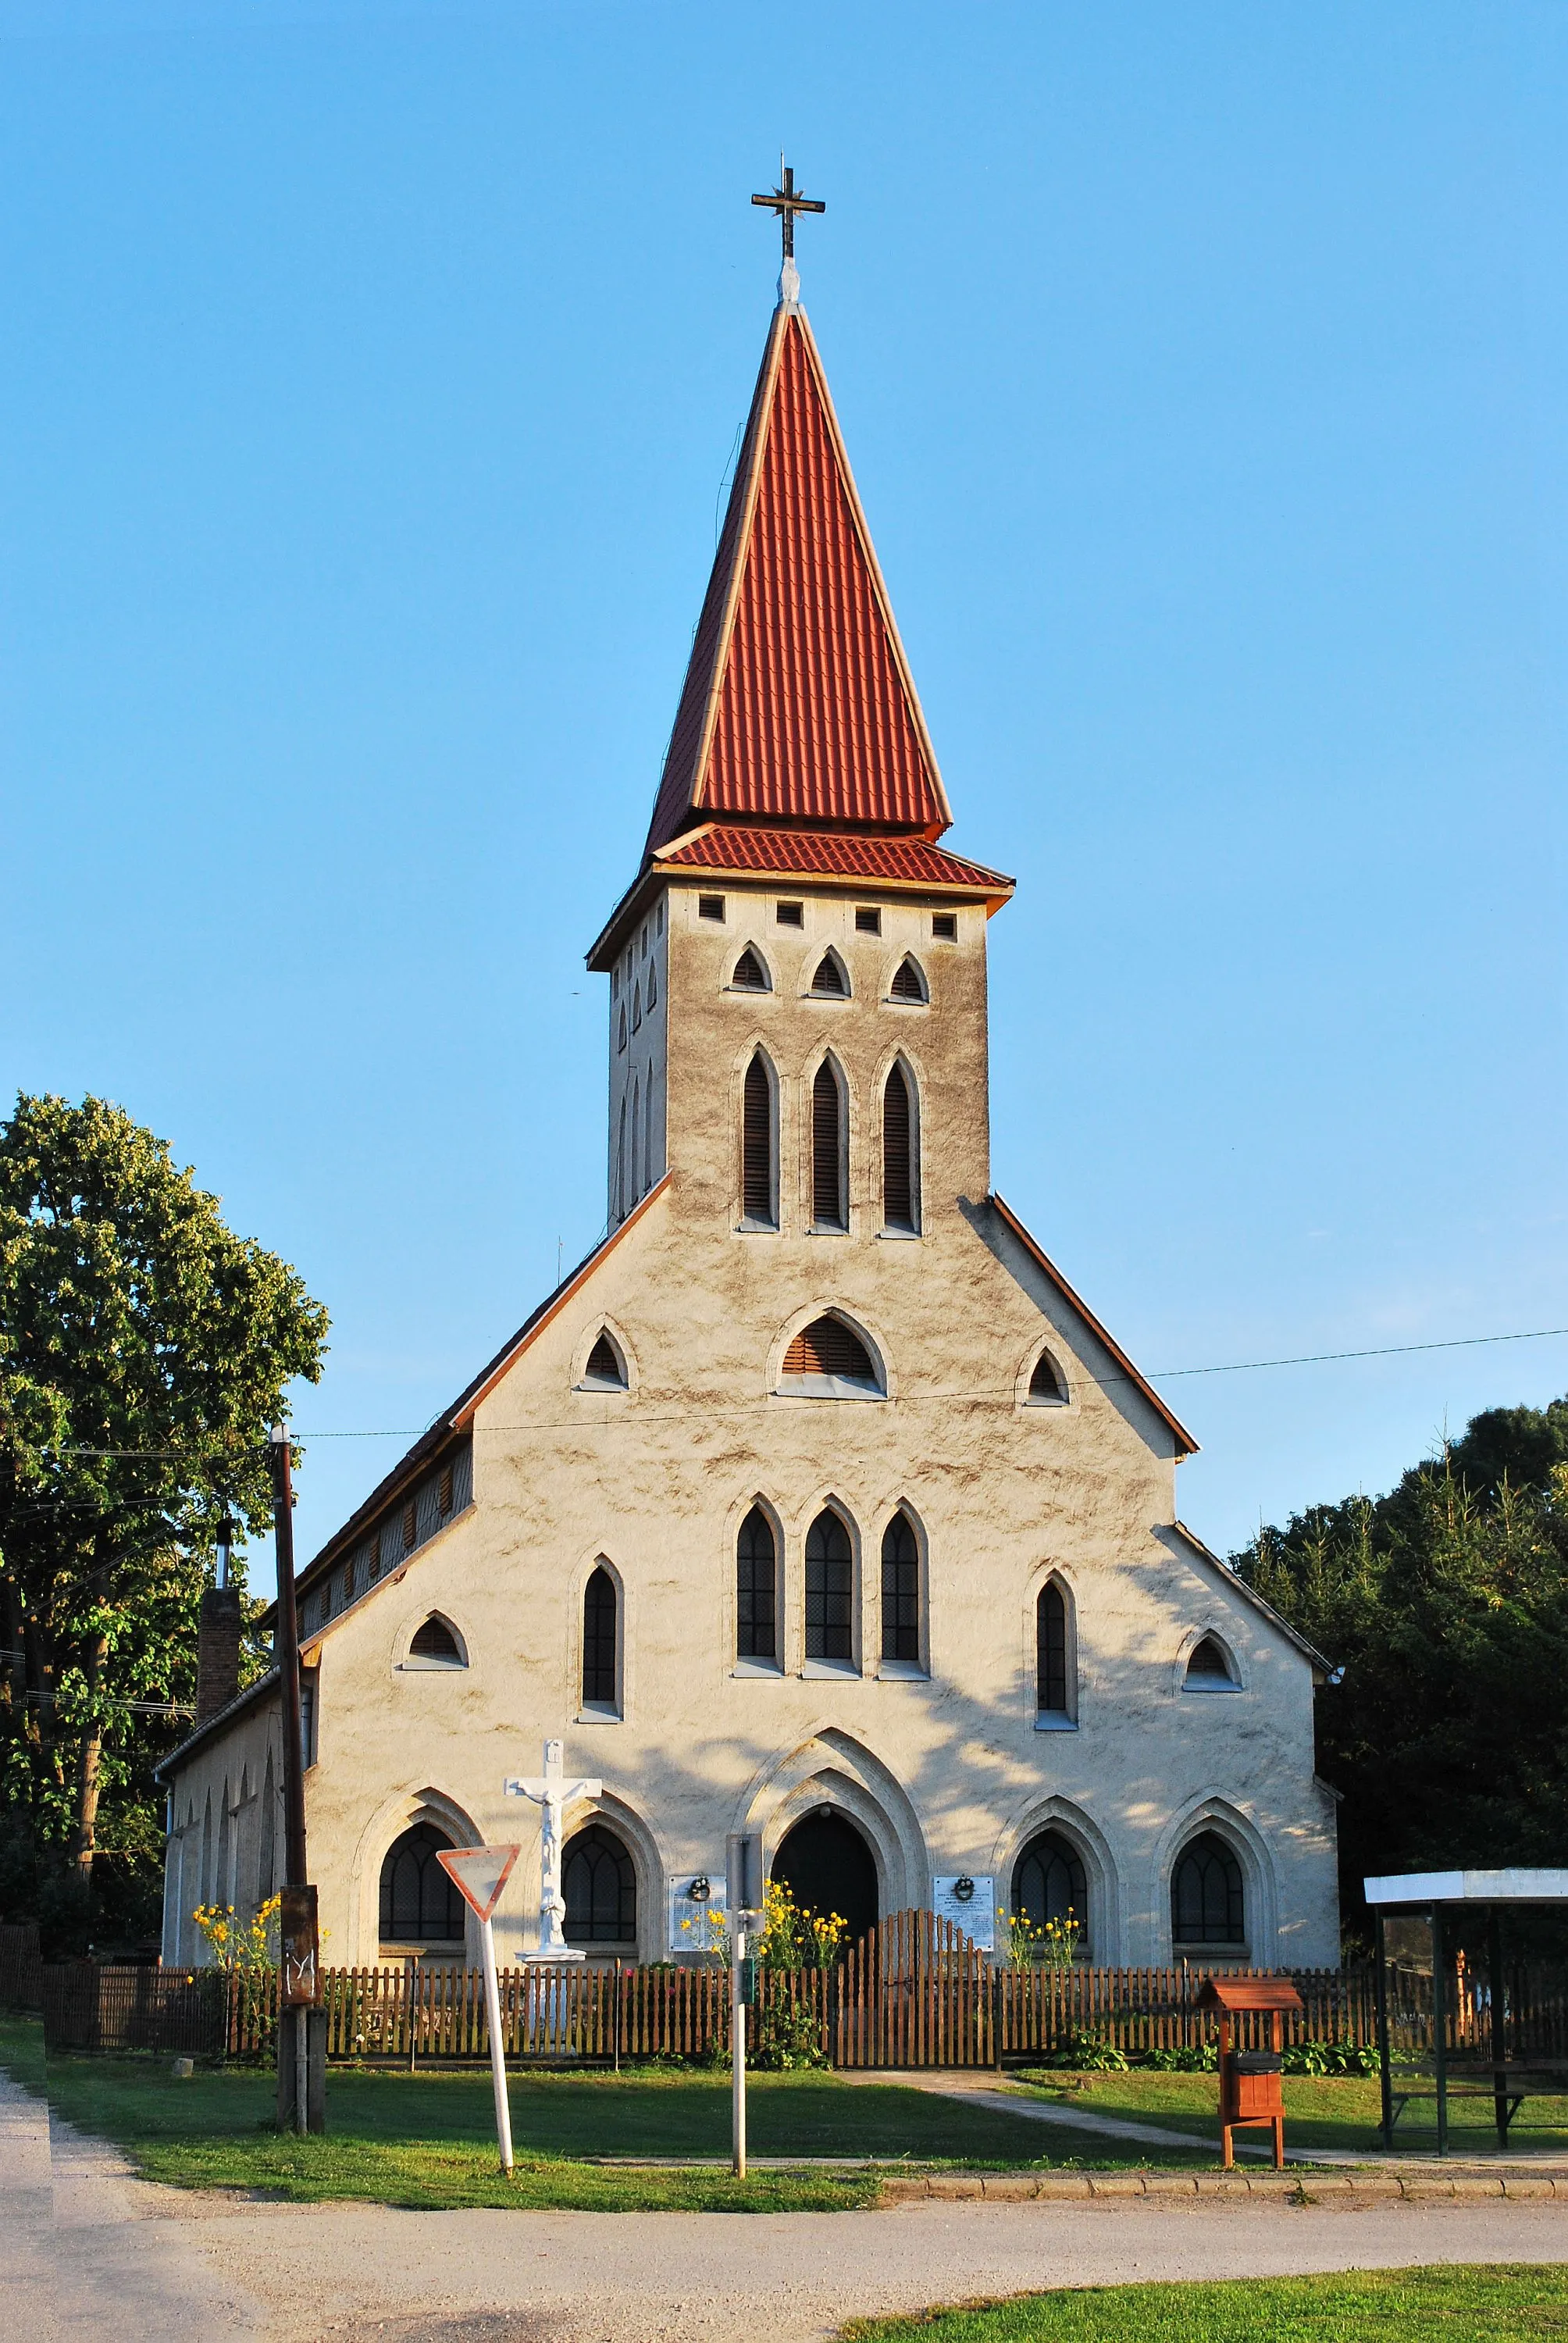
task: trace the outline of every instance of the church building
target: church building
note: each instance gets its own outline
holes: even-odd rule
[[[1195,1443],[990,1182],[987,925],[1011,900],[1011,880],[942,843],[952,817],[790,262],[786,265],[640,862],[587,956],[608,990],[608,1229],[592,1253],[548,1295],[299,1575],[308,1847],[329,1964],[474,1957],[472,1927],[434,1854],[442,1847],[520,1839],[524,1850],[494,1923],[503,1961],[538,1946],[539,1808],[502,1791],[558,1737],[568,1774],[602,1785],[564,1815],[565,1936],[588,1957],[678,1957],[693,1880],[722,1881],[728,1833],[759,1832],[769,1870],[855,1932],[905,1908],[967,1909],[984,1944],[990,1910],[1074,1922],[1094,1963],[1338,1964],[1333,1793],[1313,1774],[1313,1693],[1324,1663],[1178,1519],[1175,1469]],[[206,1686],[201,1722],[162,1769],[169,1802],[164,1958],[202,1958],[191,1912],[206,1901],[252,1912],[283,1872],[279,1683],[276,1669],[234,1697]]]

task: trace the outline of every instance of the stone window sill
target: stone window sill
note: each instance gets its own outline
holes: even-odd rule
[[[783,1672],[778,1662],[764,1658],[742,1657],[737,1659],[730,1672],[733,1677],[749,1679],[764,1678],[781,1679]]]
[[[1079,1728],[1077,1719],[1059,1712],[1042,1712],[1036,1715],[1033,1728],[1038,1732],[1076,1732]]]
[[[881,1680],[899,1682],[930,1682],[930,1671],[919,1663],[889,1658],[880,1660],[878,1673]]]
[[[621,1714],[618,1707],[604,1704],[588,1704],[579,1708],[574,1722],[583,1725],[619,1724],[622,1720]]]
[[[852,1661],[818,1658],[810,1658],[805,1661],[800,1673],[803,1679],[811,1680],[834,1679],[859,1679],[861,1672],[858,1664]]]

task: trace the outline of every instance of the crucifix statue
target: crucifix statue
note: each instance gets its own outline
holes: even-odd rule
[[[602,1796],[602,1780],[584,1778],[568,1781],[563,1777],[563,1742],[555,1738],[545,1743],[543,1776],[510,1778],[504,1783],[505,1795],[526,1797],[541,1807],[541,1885],[538,1959],[560,1961],[584,1958],[584,1955],[568,1946],[562,1931],[566,1907],[560,1879],[561,1825],[564,1807],[576,1798]]]
[[[779,282],[779,298],[789,305],[798,302],[799,291],[799,279],[794,258],[794,223],[797,213],[824,213],[826,206],[823,201],[809,199],[796,191],[792,166],[786,166],[780,157],[782,185],[769,194],[754,194],[751,198],[753,206],[773,209],[779,216],[782,237],[782,263]]]

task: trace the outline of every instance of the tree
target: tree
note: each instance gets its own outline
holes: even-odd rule
[[[287,1263],[226,1228],[216,1200],[174,1163],[168,1146],[110,1102],[22,1095],[0,1134],[0,1631],[6,1654],[0,1687],[0,1800],[15,1825],[23,1825],[35,1855],[71,1866],[84,1906],[103,1819],[113,1811],[119,1851],[162,1849],[150,1768],[178,1732],[138,1707],[191,1699],[197,1604],[212,1573],[216,1525],[226,1512],[243,1534],[267,1526],[272,1495],[266,1436],[292,1379],[319,1380],[328,1319]]]
[[[1568,1676],[1568,1400],[1542,1410],[1500,1408],[1479,1414],[1442,1456],[1412,1468],[1387,1495],[1311,1508],[1282,1529],[1265,1527],[1232,1566],[1343,1670],[1342,1681],[1318,1694],[1319,1770],[1343,1794],[1340,1832],[1342,1905],[1349,1916],[1362,1908],[1362,1880],[1372,1874],[1460,1865],[1560,1863],[1568,1839],[1568,1725],[1561,1690]]]

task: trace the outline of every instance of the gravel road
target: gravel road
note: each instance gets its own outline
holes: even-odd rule
[[[848,2316],[1063,2284],[1298,2272],[1442,2261],[1568,2261],[1568,2204],[1503,2201],[1300,2206],[1271,2201],[903,2205],[882,2213],[771,2216],[399,2211],[368,2205],[297,2207],[155,2187],[134,2178],[115,2151],[49,2121],[40,2103],[0,2079],[0,2235],[5,2235],[9,2328],[35,2343],[216,2343],[231,2338],[296,2343],[333,2336],[356,2343],[822,2343]]]

